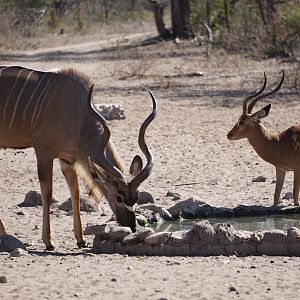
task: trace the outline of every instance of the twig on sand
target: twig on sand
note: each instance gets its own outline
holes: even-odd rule
[[[192,183],[187,183],[175,184],[172,186],[178,186],[176,187],[181,186],[195,185],[203,183],[201,182],[190,182]]]

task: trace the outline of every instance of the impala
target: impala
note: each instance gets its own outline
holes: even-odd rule
[[[43,216],[42,237],[47,249],[50,250],[54,248],[51,240],[50,221],[50,202],[52,195],[53,160],[57,157],[60,161],[61,168],[69,188],[72,200],[74,233],[79,247],[85,246],[82,230],[80,214],[78,177],[82,178],[98,203],[103,195],[107,198],[114,215],[119,223],[124,226],[129,226],[134,232],[136,228],[136,220],[133,206],[136,202],[138,197],[138,186],[150,175],[153,165],[153,157],[145,141],[145,130],[154,119],[157,113],[155,96],[150,91],[153,107],[152,112],[140,126],[138,143],[147,160],[146,167],[143,166],[141,157],[137,155],[133,160],[130,170],[132,177],[129,181],[125,178],[123,165],[110,139],[110,131],[105,120],[94,108],[92,104],[92,83],[88,77],[73,69],[62,70],[55,72],[44,72],[16,66],[5,66],[0,68],[0,114],[1,118],[0,131],[0,147],[19,149],[33,147],[36,153],[38,174],[43,204]],[[6,233],[4,226],[0,219],[0,237]]]
[[[298,201],[300,182],[300,126],[296,125],[289,128],[284,131],[277,133],[271,132],[265,127],[261,121],[261,119],[267,117],[271,107],[271,104],[268,105],[254,113],[251,112],[258,100],[265,98],[277,92],[280,88],[284,79],[284,71],[282,77],[276,88],[269,92],[262,94],[266,86],[266,76],[264,73],[264,83],[262,88],[256,93],[245,98],[243,102],[243,112],[237,123],[228,134],[227,136],[229,140],[238,140],[243,138],[247,138],[249,142],[260,157],[264,160],[275,166],[276,172],[276,185],[274,197],[274,205],[278,205],[285,177],[287,171],[293,171],[294,175],[293,198],[295,207],[299,205],[299,199]]]

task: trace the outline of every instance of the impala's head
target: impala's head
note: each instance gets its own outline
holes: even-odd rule
[[[100,149],[101,157],[99,165],[91,161],[90,162],[90,169],[96,182],[100,185],[101,190],[105,191],[105,195],[119,224],[123,226],[129,226],[134,232],[136,229],[136,219],[134,209],[134,205],[138,199],[138,189],[141,183],[148,178],[153,167],[153,157],[146,143],[145,138],[146,129],[156,116],[157,112],[157,105],[155,97],[149,89],[152,100],[153,108],[151,113],[141,125],[139,132],[138,142],[141,150],[146,157],[147,161],[146,165],[143,168],[143,163],[141,157],[138,155],[135,156],[131,164],[129,172],[129,178],[124,175],[107,157],[106,147],[110,137],[110,131],[105,120],[94,108],[91,102],[93,86],[89,93],[89,107],[91,112],[101,124],[103,128],[102,140],[101,143],[102,149]]]
[[[242,108],[243,108],[242,114],[237,122],[232,129],[228,132],[227,137],[230,140],[238,140],[243,138],[247,138],[256,124],[260,122],[260,119],[265,118],[269,113],[272,104],[270,104],[259,110],[254,113],[252,113],[253,108],[257,101],[273,94],[277,92],[280,88],[283,82],[284,78],[284,71],[282,77],[279,83],[276,88],[269,92],[262,94],[266,86],[267,79],[264,72],[264,83],[261,89],[257,92],[249,96],[244,99]]]

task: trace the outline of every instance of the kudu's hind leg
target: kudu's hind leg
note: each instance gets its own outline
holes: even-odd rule
[[[274,197],[274,205],[278,205],[279,203],[280,196],[283,186],[286,173],[286,171],[276,168],[276,185]]]
[[[53,165],[53,159],[46,155],[40,153],[36,151],[37,158],[37,162],[38,174],[40,183],[42,200],[43,204],[43,217],[42,234],[42,238],[47,250],[53,250],[54,247],[51,241],[50,217],[50,205],[52,197],[52,187]]]
[[[6,234],[6,231],[4,226],[0,218],[0,237]]]
[[[83,238],[82,227],[80,213],[80,196],[78,180],[75,170],[73,168],[73,164],[71,164],[63,160],[60,160],[61,168],[69,188],[71,194],[72,204],[73,214],[73,218],[74,234],[77,241],[78,248],[79,247],[84,247],[87,245],[86,244]]]

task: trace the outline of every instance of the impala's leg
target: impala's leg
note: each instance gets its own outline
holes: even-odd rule
[[[300,184],[300,170],[295,170],[294,173],[294,183],[293,194],[294,204],[295,206],[299,206],[299,200],[298,200]]]
[[[75,238],[76,238],[78,247],[84,247],[87,245],[86,244],[83,238],[82,226],[81,222],[80,211],[80,197],[79,186],[77,177],[76,173],[73,168],[73,165],[63,160],[60,160],[61,166],[61,168],[69,188],[71,195],[72,202],[73,216],[73,222]]]
[[[51,241],[50,218],[50,205],[52,197],[52,186],[53,164],[53,158],[50,158],[49,156],[42,153],[36,152],[37,156],[37,160],[38,174],[40,183],[42,200],[43,204],[43,215],[42,238],[46,246],[46,250],[52,250],[54,249],[53,245]]]
[[[285,177],[286,173],[287,172],[281,169],[276,168],[276,185],[274,197],[274,205],[278,205],[280,197],[280,196],[284,182]]]
[[[3,224],[0,218],[0,237],[6,234],[6,232]]]

